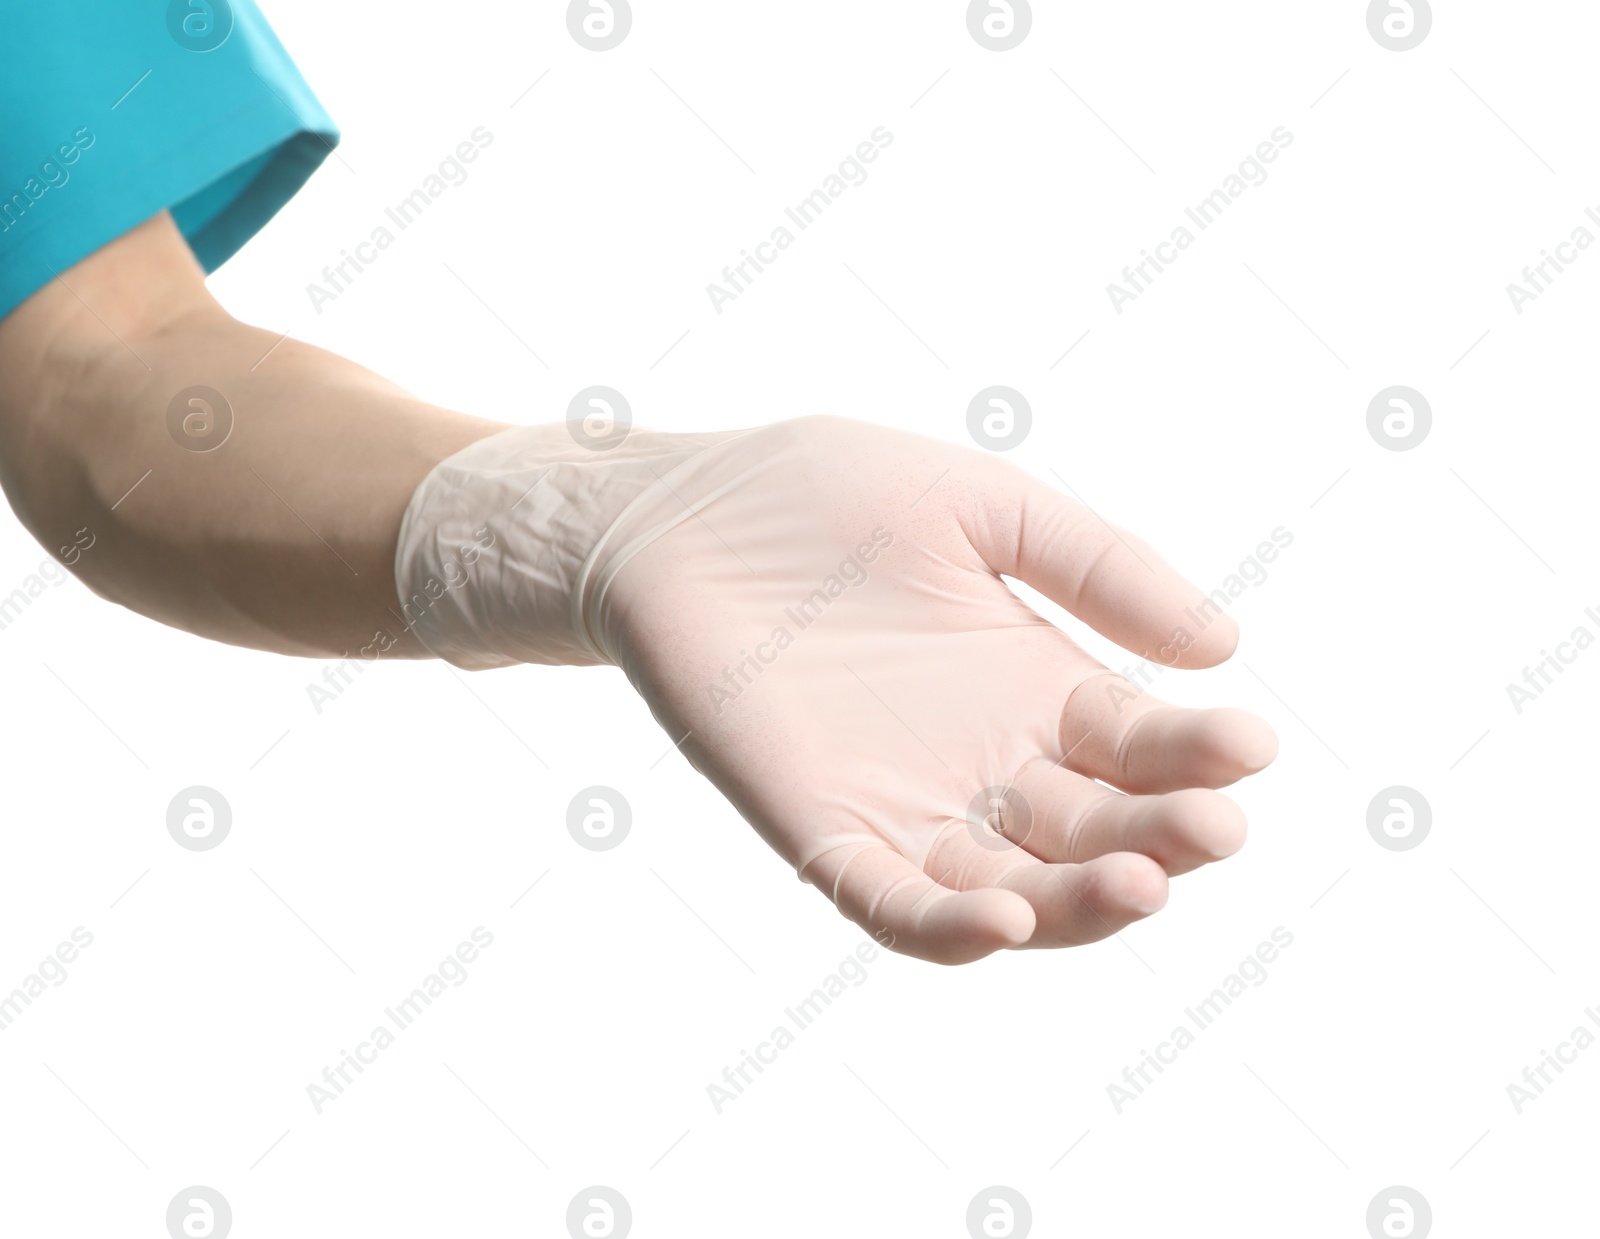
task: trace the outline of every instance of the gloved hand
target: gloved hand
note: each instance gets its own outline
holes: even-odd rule
[[[818,416],[742,432],[684,435],[635,430],[603,452],[578,444],[563,425],[511,429],[478,442],[440,464],[417,489],[402,526],[396,576],[407,623],[431,651],[465,669],[529,662],[618,664],[684,753],[800,875],[830,895],[842,913],[898,951],[943,963],[967,962],[1001,948],[1063,946],[1098,940],[1164,906],[1168,877],[1231,854],[1244,842],[1243,813],[1216,790],[1270,763],[1277,740],[1263,721],[1235,709],[1181,710],[1140,693],[1014,596],[1000,574],[1023,580],[1132,653],[1175,667],[1210,667],[1231,656],[1236,624],[1138,540],[1000,458],[868,424]]]

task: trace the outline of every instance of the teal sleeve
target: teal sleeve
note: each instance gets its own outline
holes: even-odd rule
[[[251,0],[93,0],[71,5],[5,2],[0,3],[0,317],[60,272],[163,209],[168,209],[207,273],[233,255],[298,190],[338,143],[338,131]]]

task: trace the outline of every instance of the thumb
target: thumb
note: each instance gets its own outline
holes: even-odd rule
[[[993,570],[1022,580],[1123,648],[1160,665],[1188,668],[1210,667],[1230,658],[1238,642],[1238,628],[1219,597],[1202,594],[1142,540],[1105,520],[1081,501],[1014,467],[1003,464],[997,476],[976,490],[983,497],[969,529],[975,549]]]

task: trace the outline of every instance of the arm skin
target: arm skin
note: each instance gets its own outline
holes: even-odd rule
[[[234,320],[206,290],[202,269],[165,211],[62,273],[0,321],[0,483],[21,522],[53,554],[93,541],[71,568],[95,593],[158,621],[223,642],[292,655],[342,657],[368,645],[381,629],[393,636],[386,657],[429,657],[395,614],[394,558],[400,521],[415,487],[438,461],[506,426],[429,405],[349,360]],[[194,385],[214,388],[232,407],[233,429],[221,446],[201,453],[185,446],[168,430],[168,407],[179,392]]]

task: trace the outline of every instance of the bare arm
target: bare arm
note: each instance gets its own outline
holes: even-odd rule
[[[295,655],[352,656],[387,630],[386,656],[427,657],[396,616],[393,560],[399,523],[415,486],[439,460],[505,426],[429,405],[347,359],[238,322],[210,296],[200,268],[168,215],[163,212],[71,268],[0,321],[0,483],[23,525],[97,593],[152,618],[220,641]],[[179,395],[198,386],[221,394],[225,408],[201,393],[193,405]]]

